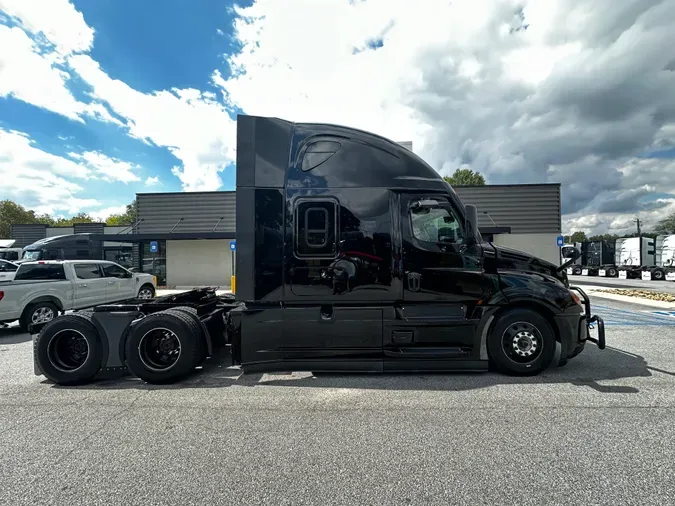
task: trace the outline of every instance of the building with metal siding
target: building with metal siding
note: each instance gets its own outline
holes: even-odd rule
[[[16,241],[13,247],[22,248],[37,241],[46,237],[47,224],[12,224],[10,228],[10,238]]]
[[[204,285],[229,285],[232,273],[233,256],[228,243],[235,238],[235,191],[223,192],[145,193],[137,195],[137,223],[134,231],[144,240],[139,242],[137,261],[140,269],[154,274],[168,286],[186,287]],[[157,251],[151,251],[153,241],[157,246]]]
[[[235,191],[227,192],[195,192],[173,193],[145,193],[137,194],[137,213],[138,223],[135,231],[140,234],[172,234],[227,233],[234,234],[235,228]]]
[[[561,205],[560,184],[502,185],[464,186],[454,186],[455,191],[464,203],[475,205],[478,210],[478,227],[509,226],[512,234],[552,233],[559,234],[561,230]]]
[[[526,251],[556,264],[560,262],[560,251],[556,243],[556,238],[561,232],[561,187],[559,183],[549,184],[458,186],[453,188],[465,204],[471,204],[477,207],[479,228],[486,239],[491,240],[496,244]],[[504,231],[502,227],[508,227],[508,232]]]

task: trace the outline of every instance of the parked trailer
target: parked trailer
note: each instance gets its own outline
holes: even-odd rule
[[[659,272],[650,273],[651,279],[656,279],[660,280],[664,279],[668,281],[675,281],[675,235],[661,235],[656,238],[655,244],[656,246],[656,262]]]
[[[214,291],[193,291],[165,298],[94,307],[93,311],[59,317],[43,327],[35,341],[36,368],[58,383],[90,381],[102,369],[127,368],[130,372],[151,383],[178,381],[211,354],[217,342],[229,345],[233,365],[240,366],[244,373],[278,371],[349,372],[487,371],[489,363],[506,374],[535,375],[555,363],[560,366],[583,351],[589,341],[606,348],[603,318],[592,315],[589,299],[582,290],[569,284],[565,268],[516,250],[483,241],[477,228],[477,208],[464,204],[437,172],[416,155],[393,141],[362,131],[333,125],[293,123],[274,118],[239,116],[237,120],[237,215],[236,299],[217,297]],[[597,326],[597,338],[590,336],[592,326]]]
[[[581,247],[582,253],[583,264],[581,268],[581,275],[588,276],[599,276],[601,270],[605,271],[604,276],[611,277],[616,277],[618,274],[618,268],[614,266],[615,259],[616,245],[615,241],[599,240],[601,241],[589,241],[582,243]]]
[[[618,277],[621,279],[651,279],[652,272],[655,279],[664,279],[663,271],[657,268],[655,261],[656,256],[655,239],[647,237],[635,237],[631,238],[618,239],[616,244],[618,263]]]

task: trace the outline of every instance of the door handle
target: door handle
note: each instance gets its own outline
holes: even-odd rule
[[[109,281],[108,284],[110,285],[114,285],[115,283],[115,281]]]
[[[87,284],[79,284],[78,287],[86,288],[87,286]]]

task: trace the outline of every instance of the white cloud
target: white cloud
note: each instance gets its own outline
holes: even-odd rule
[[[144,184],[149,187],[156,186],[160,184],[160,180],[158,176],[151,176],[146,179],[146,180]]]
[[[47,153],[31,145],[30,141],[24,133],[0,130],[0,198],[8,198],[17,201],[38,212],[52,214],[61,211],[73,214],[85,208],[100,205],[96,199],[77,197],[83,190],[82,186],[66,178],[86,178],[90,174],[88,169],[70,160]]]
[[[675,57],[662,48],[675,46],[675,3],[664,1],[656,2],[595,0],[591,1],[429,0],[417,2],[413,10],[405,0],[371,0],[364,2],[329,0],[321,2],[258,0],[249,8],[236,8],[236,39],[244,48],[228,59],[235,73],[227,80],[216,70],[212,80],[223,92],[223,99],[251,114],[278,116],[289,120],[339,123],[372,131],[394,139],[412,140],[418,152],[444,175],[465,164],[481,172],[493,183],[561,182],[566,226],[584,226],[605,232],[628,228],[627,215],[639,211],[649,225],[670,211],[669,203],[647,198],[651,193],[675,190],[672,184],[662,184],[665,175],[675,173],[665,160],[648,162],[653,168],[637,179],[630,166],[642,167],[636,156],[650,147],[675,147]],[[287,26],[302,26],[303,39],[313,41],[298,52],[296,39],[288,36]],[[368,51],[368,41],[381,40],[381,47]]]
[[[67,0],[0,0],[0,10],[13,17],[17,18],[26,30],[35,33],[40,33],[54,45],[60,54],[88,51],[92,47],[94,38],[94,30],[87,25],[82,14]]]
[[[97,221],[103,222],[110,216],[116,214],[124,214],[126,211],[126,205],[121,205],[119,206],[113,206],[105,208],[99,210],[91,211],[88,214]]]
[[[83,112],[85,105],[76,100],[66,86],[69,75],[53,66],[51,60],[48,56],[39,53],[33,41],[18,27],[10,28],[0,24],[0,97],[12,96],[23,101],[49,110],[77,121],[82,121],[78,116]]]
[[[0,163],[9,165],[14,164],[17,173],[30,169],[42,171],[47,169],[53,174],[70,178],[86,179],[92,175],[90,169],[84,165],[46,152],[36,148],[25,133],[0,129]],[[3,178],[1,187],[7,182]]]
[[[223,185],[218,174],[235,159],[235,143],[236,133],[235,124],[224,107],[206,93],[193,89],[178,89],[159,91],[152,94],[141,93],[121,81],[110,78],[93,59],[85,55],[70,58],[69,63],[87,83],[93,87],[93,93],[98,99],[106,102],[114,112],[126,119],[130,135],[167,148],[182,162],[182,167],[175,167],[172,172],[180,179],[186,191],[214,190]]]
[[[139,176],[133,171],[138,169],[139,167],[118,159],[109,157],[103,153],[88,151],[80,154],[76,153],[67,153],[70,157],[81,162],[91,169],[93,175],[98,176],[107,181],[117,181],[125,183],[136,182],[141,180]]]

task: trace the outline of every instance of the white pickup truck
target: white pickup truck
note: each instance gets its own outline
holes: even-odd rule
[[[22,263],[17,270],[13,281],[0,282],[0,323],[5,324],[18,320],[21,328],[26,331],[29,325],[41,325],[55,318],[59,312],[75,309],[79,309],[136,298],[154,298],[156,287],[156,278],[150,274],[134,273],[113,262],[92,260],[66,260],[64,261],[42,261]]]

